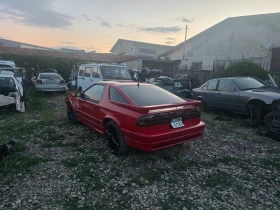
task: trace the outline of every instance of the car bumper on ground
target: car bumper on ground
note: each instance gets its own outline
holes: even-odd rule
[[[38,91],[45,92],[60,92],[68,90],[69,89],[65,86],[60,86],[62,87],[58,86],[52,86],[54,87],[46,86],[36,86],[36,90]]]
[[[136,148],[145,151],[149,152],[158,150],[186,142],[197,139],[198,138],[202,135],[205,127],[205,123],[204,122],[200,122],[199,124],[194,125],[190,127],[186,127],[178,129],[174,129],[165,133],[160,134],[156,135],[150,135],[138,134],[130,132],[125,135],[125,139],[128,146]]]

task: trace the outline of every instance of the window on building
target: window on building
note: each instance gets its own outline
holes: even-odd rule
[[[152,49],[139,48],[139,52],[141,53],[150,54],[156,54],[156,51]]]

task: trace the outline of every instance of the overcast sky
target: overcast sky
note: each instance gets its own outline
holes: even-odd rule
[[[108,52],[117,40],[119,38],[168,45],[176,45],[184,40],[185,27],[186,23],[189,27],[187,38],[189,38],[219,22],[229,17],[257,14],[280,12],[280,0],[174,0],[0,0],[0,37],[17,41],[49,47],[67,47],[75,49],[83,49],[87,51],[95,50],[98,52]]]

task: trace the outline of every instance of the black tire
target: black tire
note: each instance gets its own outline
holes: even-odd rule
[[[201,111],[206,111],[205,105],[205,101],[202,99],[200,98],[196,100],[201,101],[201,107],[200,105]]]
[[[77,124],[78,122],[76,115],[73,110],[71,105],[69,103],[67,106],[67,115],[69,120],[71,124]]]
[[[273,128],[280,129],[280,111],[273,111],[269,112],[265,117],[264,120],[265,124],[270,128]]]
[[[105,126],[105,132],[104,139],[105,137],[106,146],[110,153],[111,153],[117,156],[122,156],[127,155],[129,147],[127,146],[125,140],[119,127],[117,123],[113,121],[109,121]]]

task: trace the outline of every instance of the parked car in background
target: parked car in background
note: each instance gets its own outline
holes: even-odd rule
[[[263,81],[256,78],[250,77],[233,77],[229,78],[224,78],[214,79],[207,82],[200,87],[193,90],[193,97],[201,101],[204,108],[215,108],[228,110],[236,112],[245,113],[249,114],[251,109],[256,112],[259,110],[261,114],[264,118],[265,123],[270,127],[276,127],[280,128],[280,88],[272,86]],[[271,111],[274,111],[274,114],[271,114]]]
[[[57,73],[57,70],[55,69],[43,69],[39,71],[39,75],[41,73]]]
[[[184,79],[172,79],[169,77],[165,76],[161,76],[153,81],[152,84],[160,87],[182,98],[192,98],[192,92],[191,94],[192,88],[192,83],[190,80]]]
[[[80,121],[105,136],[105,142],[110,152],[116,155],[120,155],[124,154],[128,151],[128,147],[132,147],[147,151],[154,151],[192,140],[196,139],[202,135],[205,125],[200,118],[200,101],[184,100],[173,94],[157,86],[145,83],[129,82],[125,82],[103,81],[104,82],[98,82],[81,93],[72,94],[66,97],[65,101],[67,108],[67,114],[70,122],[74,124]]]
[[[14,73],[13,72],[0,70],[0,107],[8,106],[11,105],[15,105],[16,110],[20,111],[21,112],[25,112],[25,108],[24,93],[23,88],[20,82],[14,77]]]
[[[67,90],[68,90],[65,80],[59,74],[55,73],[40,73],[38,76],[38,78],[34,79],[33,82],[35,86],[37,91],[48,92],[64,92]]]
[[[128,70],[124,67],[119,65],[103,64],[84,64],[80,65],[78,73],[77,86],[81,92],[97,82],[102,81],[110,80],[129,81],[133,81]]]

